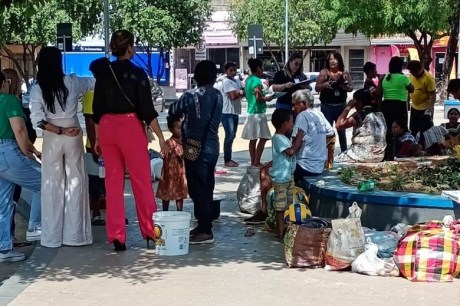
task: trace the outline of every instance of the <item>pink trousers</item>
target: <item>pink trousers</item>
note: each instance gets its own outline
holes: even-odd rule
[[[152,217],[153,213],[157,211],[157,206],[155,200],[151,181],[150,162],[148,151],[148,141],[142,124],[134,113],[127,114],[106,114],[101,118],[99,126],[99,141],[101,148],[105,167],[106,205],[106,228],[108,240],[111,244],[116,238],[122,243],[126,242],[125,212],[124,203],[124,176],[125,164],[128,169],[132,186],[141,233],[143,238],[154,236],[153,221]]]

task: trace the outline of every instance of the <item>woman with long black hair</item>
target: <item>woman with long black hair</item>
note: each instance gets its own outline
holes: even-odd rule
[[[48,247],[59,247],[64,244],[70,246],[79,246],[91,244],[92,240],[87,178],[83,156],[84,152],[82,133],[77,116],[77,107],[80,95],[94,86],[94,80],[90,78],[81,78],[74,75],[65,75],[63,71],[61,51],[54,47],[45,47],[39,52],[38,60],[37,85],[33,86],[30,96],[31,117],[33,125],[43,129],[42,166],[42,220],[41,245]]]

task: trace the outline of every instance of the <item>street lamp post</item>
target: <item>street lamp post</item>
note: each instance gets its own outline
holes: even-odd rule
[[[289,37],[288,34],[288,27],[289,9],[289,0],[285,0],[285,57],[286,57],[285,61],[287,62],[288,58],[288,53],[289,49],[288,42]]]
[[[105,47],[105,57],[108,58],[109,58],[109,14],[109,0],[104,0],[104,27]]]

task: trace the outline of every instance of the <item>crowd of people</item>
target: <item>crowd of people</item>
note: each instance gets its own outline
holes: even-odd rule
[[[215,182],[215,169],[219,154],[218,128],[221,122],[225,131],[224,148],[224,163],[227,168],[240,166],[232,158],[232,145],[235,138],[241,112],[241,100],[244,96],[248,103],[247,115],[241,137],[249,141],[250,167],[262,168],[261,158],[266,142],[271,139],[273,161],[268,172],[275,186],[277,237],[282,237],[282,216],[294,186],[303,176],[318,176],[334,162],[335,125],[342,151],[335,158],[335,162],[377,162],[422,154],[442,154],[446,149],[442,140],[460,135],[459,110],[453,107],[448,113],[449,122],[437,127],[432,122],[435,93],[434,79],[417,61],[409,61],[410,78],[402,74],[403,62],[398,56],[391,59],[388,74],[379,77],[374,63],[365,63],[363,70],[367,76],[363,88],[354,92],[352,100],[347,103],[347,94],[353,90],[351,76],[345,68],[341,54],[335,51],[330,53],[316,83],[316,90],[320,93],[321,111],[314,110],[314,98],[307,78],[303,73],[303,58],[301,54],[292,53],[283,69],[275,75],[272,91],[279,94],[271,121],[276,131],[272,138],[266,114],[267,103],[276,96],[266,91],[262,83],[263,65],[259,59],[248,60],[251,75],[242,82],[237,76],[237,66],[233,63],[226,64],[222,90],[213,87],[217,77],[216,65],[210,61],[202,61],[196,66],[194,75],[199,88],[187,91],[168,109],[167,125],[172,137],[165,141],[152,100],[149,81],[145,72],[130,61],[135,54],[134,35],[125,29],[113,33],[109,46],[116,60],[96,59],[89,67],[95,78],[83,78],[63,73],[61,50],[54,47],[45,47],[39,52],[37,82],[30,92],[30,114],[21,107],[18,73],[6,70],[0,76],[0,261],[20,261],[25,255],[12,249],[38,239],[44,247],[81,246],[92,244],[92,225],[106,225],[107,239],[117,252],[126,250],[126,222],[124,202],[125,172],[129,171],[141,233],[147,244],[155,240],[153,215],[157,208],[151,178],[148,146],[150,129],[157,135],[164,163],[157,193],[164,211],[168,211],[170,201],[175,201],[177,210],[183,210],[184,199],[190,196],[194,204],[194,213],[199,225],[190,231],[190,244],[212,243],[214,239],[212,228],[212,207]],[[20,188],[29,189],[33,194],[26,238],[28,242],[14,239],[14,202],[19,200]],[[87,171],[82,129],[77,118],[77,108],[81,95],[85,95],[83,109],[87,131],[86,155],[94,164],[102,159],[105,165],[105,179]],[[460,79],[450,81],[448,90],[455,98],[460,99]],[[33,146],[36,136],[34,128],[43,129],[43,145],[41,153]],[[353,127],[352,143],[348,148],[345,131]],[[410,97],[412,118],[408,122],[408,102]],[[100,211],[106,207],[105,220]]]

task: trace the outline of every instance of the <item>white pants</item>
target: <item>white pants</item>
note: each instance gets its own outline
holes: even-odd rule
[[[42,162],[42,192],[41,196],[42,208],[42,226],[41,245],[48,247],[59,247],[64,244],[70,246],[79,246],[91,244],[92,240],[89,200],[87,176],[84,161],[84,151],[82,135],[71,137],[44,131],[43,137]],[[48,120],[53,124],[62,127],[79,126],[78,119],[70,119]]]

